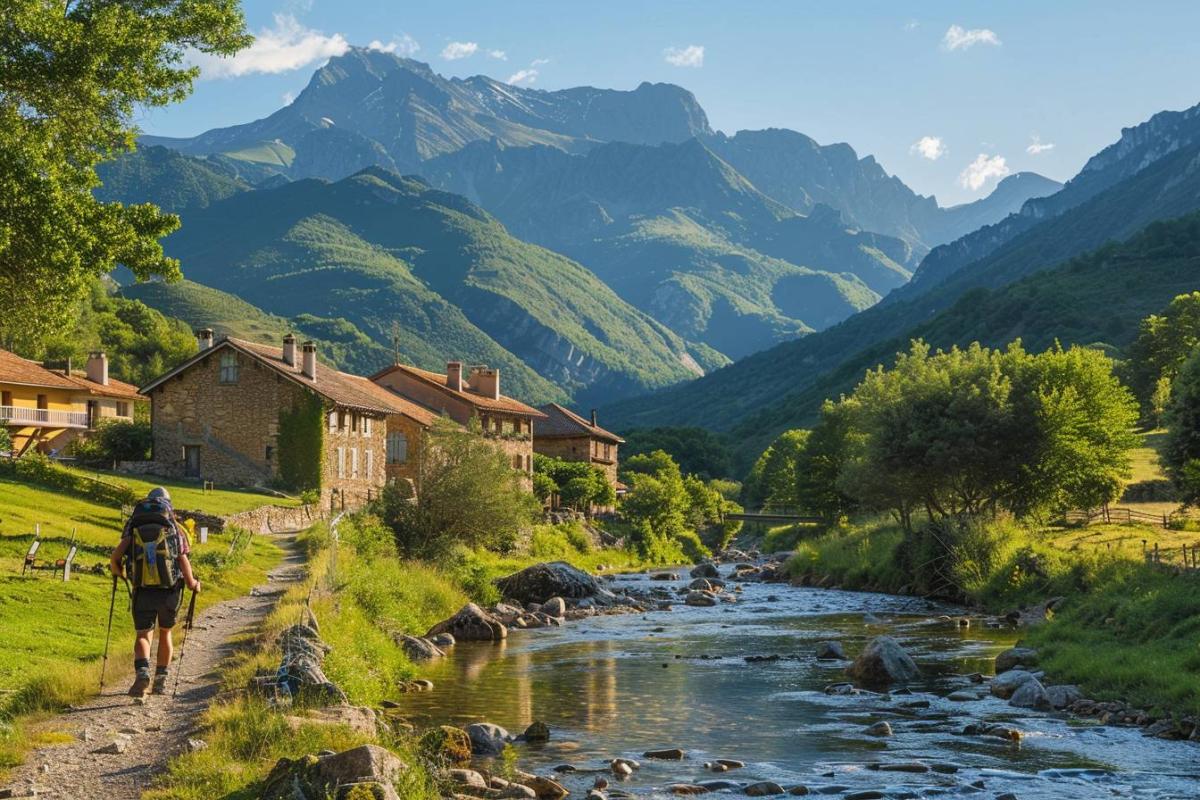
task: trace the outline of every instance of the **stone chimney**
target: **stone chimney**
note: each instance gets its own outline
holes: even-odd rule
[[[463,363],[458,361],[452,361],[447,363],[447,387],[454,391],[461,392],[463,388]]]
[[[211,348],[214,342],[214,331],[210,328],[205,328],[196,331],[198,348],[201,352]]]
[[[598,427],[597,420],[597,410],[593,408],[590,415],[591,419],[591,426],[594,428]]]
[[[313,341],[305,341],[302,346],[302,374],[306,377],[315,382],[316,378],[317,361],[316,356],[316,347]]]
[[[296,340],[294,334],[288,333],[283,338],[283,351],[282,349],[283,360],[287,365],[293,368],[297,366],[297,359]]]
[[[90,352],[86,364],[86,376],[89,381],[97,384],[107,386],[109,383],[108,364],[107,355],[103,352]]]
[[[477,393],[492,399],[500,399],[500,380],[499,369],[492,369],[484,365],[471,367],[469,383],[472,389]]]

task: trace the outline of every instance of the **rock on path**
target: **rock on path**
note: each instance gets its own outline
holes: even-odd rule
[[[12,790],[12,797],[30,796],[30,787],[36,787],[38,798],[137,800],[161,772],[169,758],[189,750],[189,740],[196,742],[196,725],[218,689],[220,663],[234,651],[229,640],[255,626],[272,610],[287,584],[303,576],[303,554],[292,536],[281,536],[277,539],[285,548],[285,560],[268,575],[269,584],[257,587],[248,595],[216,604],[197,616],[193,629],[188,633],[184,662],[173,664],[167,695],[149,696],[144,705],[136,705],[126,693],[128,680],[123,678],[106,686],[103,694],[37,726],[42,729],[72,733],[76,739],[69,744],[46,747],[30,753],[26,763],[13,771],[3,786]],[[128,659],[131,642],[114,638],[109,661]],[[182,621],[175,634],[176,657],[182,640]],[[178,669],[180,678],[177,697],[170,697]]]

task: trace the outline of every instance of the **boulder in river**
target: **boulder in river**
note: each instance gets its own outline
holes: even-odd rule
[[[662,760],[683,760],[685,756],[684,750],[677,748],[652,750],[644,752],[643,756],[647,758]]]
[[[848,669],[848,673],[861,683],[871,686],[883,686],[911,681],[918,677],[919,671],[914,661],[896,640],[888,636],[879,636],[873,639]]]
[[[707,607],[716,606],[719,602],[716,595],[710,592],[704,591],[689,591],[685,600],[686,605],[700,607]]]
[[[467,733],[463,729],[448,725],[444,725],[425,731],[418,740],[417,745],[420,752],[430,761],[456,763],[470,760],[472,753],[472,743]]]
[[[1050,698],[1042,684],[1036,678],[1031,677],[1016,688],[1009,701],[1010,705],[1016,707],[1049,710],[1052,706]]]
[[[552,618],[562,618],[566,613],[567,608],[565,600],[561,597],[556,597],[551,598],[542,605],[540,611]]]
[[[397,637],[397,641],[408,658],[414,662],[420,662],[442,657],[446,654],[429,639],[402,634]]]
[[[816,658],[819,660],[845,660],[847,656],[840,642],[834,641],[823,641],[818,644],[816,650]]]
[[[1009,699],[1023,683],[1036,679],[1033,673],[1023,670],[1009,670],[994,677],[990,684],[990,690],[993,695],[1002,699]]]
[[[1046,693],[1051,706],[1057,710],[1065,709],[1083,697],[1082,693],[1077,686],[1071,685],[1053,685],[1045,687]]]
[[[592,597],[600,592],[601,587],[594,577],[564,562],[546,562],[532,565],[511,575],[497,579],[495,583],[504,597],[526,603],[544,603],[555,597],[575,599]]]
[[[995,661],[995,670],[997,674],[1011,670],[1018,667],[1028,668],[1038,666],[1038,652],[1035,648],[1021,647],[1014,647],[997,654]]]
[[[456,640],[467,641],[496,641],[507,638],[507,630],[504,625],[474,603],[469,603],[452,617],[432,627],[425,637],[431,639],[443,633],[450,633]]]
[[[550,737],[550,731],[547,725],[543,722],[535,720],[526,729],[522,735],[523,739],[528,742],[542,742],[549,741]]]
[[[511,738],[508,732],[503,728],[497,725],[489,723],[474,723],[467,726],[465,730],[470,740],[473,755],[496,756],[502,754]]]
[[[710,562],[705,562],[695,566],[689,573],[690,577],[695,578],[719,578],[719,572],[717,566]]]
[[[761,781],[745,787],[744,792],[747,796],[758,797],[781,795],[785,793],[785,789],[777,783],[770,781]]]
[[[879,737],[889,737],[893,735],[893,731],[891,725],[886,721],[879,721],[867,727],[863,732],[869,735]]]

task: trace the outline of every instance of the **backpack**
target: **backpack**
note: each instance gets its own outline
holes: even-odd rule
[[[126,553],[126,573],[134,588],[172,588],[181,578],[177,560],[180,553],[179,533],[174,523],[170,505],[161,499],[147,498],[135,506],[127,525],[131,538],[131,544]]]

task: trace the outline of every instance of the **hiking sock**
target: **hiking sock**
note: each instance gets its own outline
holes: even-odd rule
[[[134,661],[135,670],[140,673],[142,672],[149,673],[150,663],[148,658],[136,658]]]
[[[156,667],[155,676],[164,676],[168,674],[168,667],[160,665]]]

